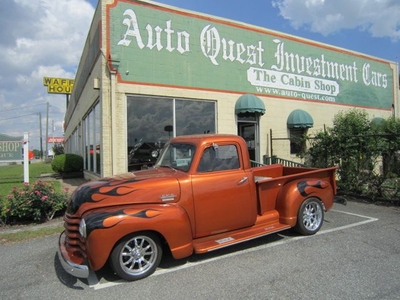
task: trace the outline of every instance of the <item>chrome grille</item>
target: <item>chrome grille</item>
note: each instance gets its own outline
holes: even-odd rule
[[[75,256],[82,257],[86,259],[86,255],[85,251],[86,249],[84,243],[84,238],[80,235],[79,230],[80,218],[76,217],[71,217],[70,215],[66,214],[64,217],[64,225],[66,236],[66,247],[68,251],[73,253]]]

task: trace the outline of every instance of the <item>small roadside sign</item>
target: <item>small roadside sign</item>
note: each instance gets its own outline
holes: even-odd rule
[[[44,77],[43,80],[43,85],[47,87],[47,91],[48,93],[59,94],[71,94],[73,89],[74,84],[74,80],[73,79],[59,78],[48,77]]]

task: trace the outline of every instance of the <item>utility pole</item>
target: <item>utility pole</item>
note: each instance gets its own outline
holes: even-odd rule
[[[42,125],[41,116],[41,112],[37,113],[39,114],[39,125],[40,141],[40,159],[43,160],[43,152],[42,137]]]
[[[55,129],[54,124],[54,120],[52,120],[52,139],[53,141],[52,146],[53,152],[54,152],[54,136]],[[53,154],[53,158],[55,155],[55,153],[54,153]]]
[[[46,150],[45,157],[47,162],[48,154],[48,129],[49,113],[49,102],[47,102],[47,108],[46,125],[46,139],[45,146],[46,144],[45,150],[46,148],[45,152]]]

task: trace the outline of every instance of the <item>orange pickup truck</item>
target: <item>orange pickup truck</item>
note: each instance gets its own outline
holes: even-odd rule
[[[154,272],[160,263],[163,251],[169,250],[175,259],[185,258],[194,253],[203,253],[294,227],[299,233],[307,235],[315,234],[323,224],[324,212],[332,207],[336,192],[335,167],[321,169],[286,167],[279,165],[252,167],[245,141],[240,136],[215,134],[184,136],[171,139],[165,146],[154,168],[124,174],[89,182],[79,187],[70,198],[64,218],[65,231],[60,235],[58,255],[65,270],[76,277],[87,278],[90,270],[100,270],[108,260],[117,275],[126,280],[137,280],[148,276]]]

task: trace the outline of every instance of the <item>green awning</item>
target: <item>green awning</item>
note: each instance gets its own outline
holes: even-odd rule
[[[247,94],[240,96],[236,102],[235,107],[235,112],[236,114],[245,113],[257,113],[262,115],[264,114],[266,110],[264,104],[260,98],[251,94]]]
[[[287,122],[287,127],[290,128],[309,128],[313,127],[314,123],[312,118],[310,114],[305,111],[300,109],[295,109],[297,110],[292,111],[288,117]]]

